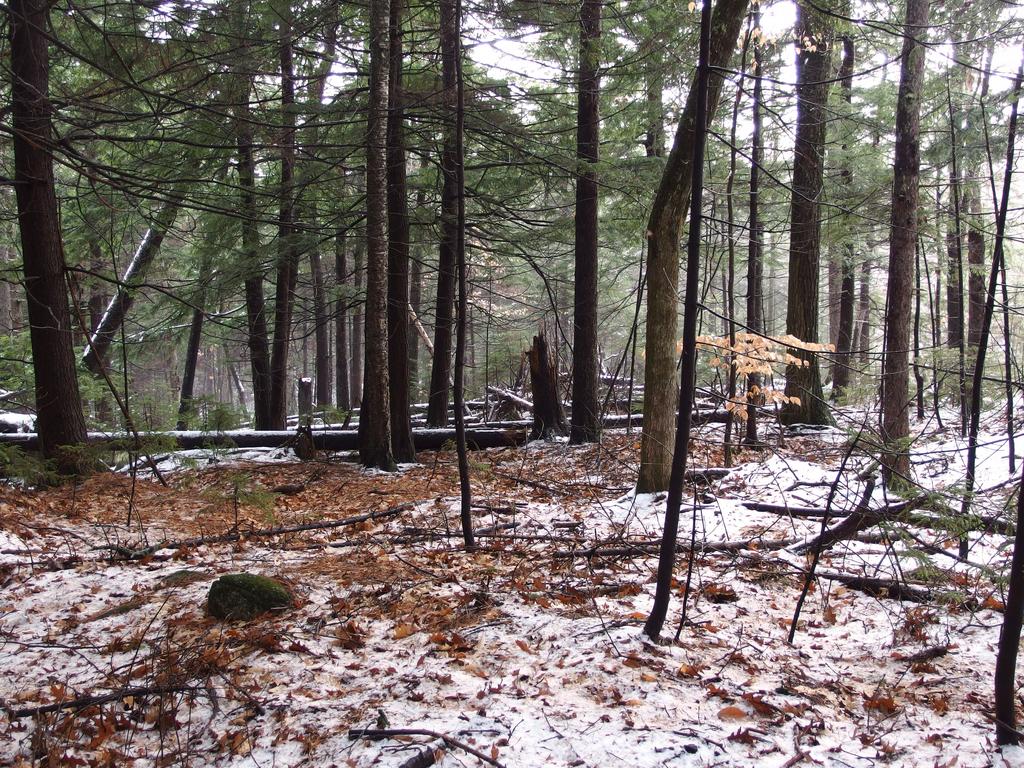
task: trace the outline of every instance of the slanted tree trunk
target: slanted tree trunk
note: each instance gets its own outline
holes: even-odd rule
[[[402,73],[403,63],[402,22],[405,0],[391,0],[389,26],[389,107],[387,119],[387,200],[388,246],[387,305],[389,387],[392,456],[399,462],[414,462],[415,458],[411,429],[409,382],[409,218],[407,196],[404,115],[402,100]]]
[[[1002,194],[997,210],[997,216],[994,253],[984,301],[970,388],[971,396],[969,414],[968,446],[961,514],[965,517],[970,514],[976,479],[975,475],[982,403],[982,386],[999,274],[1004,257],[1004,246],[1013,168],[1015,160],[1015,143],[1020,92],[1024,78],[1024,61],[1022,61],[1014,83],[1012,108],[1009,124]],[[968,541],[965,535],[960,541],[959,554],[964,560],[968,554]]]
[[[348,284],[348,276],[346,246],[346,230],[340,227],[335,236],[335,283],[339,290],[334,307],[335,329],[335,370],[336,404],[339,409],[348,410],[352,407],[349,377],[349,359],[348,310],[350,299],[342,294],[340,289]]]
[[[666,505],[664,529],[660,545],[655,596],[651,611],[643,630],[651,640],[657,641],[665,620],[672,590],[672,577],[676,555],[676,543],[684,484],[691,423],[691,412],[695,393],[696,345],[699,296],[701,225],[701,206],[703,190],[703,173],[709,93],[709,51],[711,46],[712,24],[710,3],[702,7],[698,69],[694,90],[696,94],[694,147],[691,170],[690,226],[687,245],[687,261],[680,388],[678,396],[677,423],[670,480]],[[680,629],[686,617],[686,605],[684,601]]]
[[[599,155],[599,79],[601,16],[601,0],[583,0],[580,12],[579,58],[578,65],[577,168],[575,211],[575,245],[574,318],[570,443],[577,444],[596,441],[599,437],[600,417],[598,398],[597,326],[598,320],[598,180],[595,165]]]
[[[690,90],[653,206],[647,229],[648,248],[647,313],[647,329],[645,351],[645,381],[641,464],[637,487],[638,492],[652,492],[667,489],[671,473],[673,437],[675,431],[677,336],[679,255],[679,238],[685,218],[691,183],[691,169],[696,123],[697,89],[695,84]],[[726,67],[732,58],[747,6],[747,0],[719,0],[713,11],[710,51],[712,74],[709,82],[707,119],[711,121],[717,108],[721,90],[722,76],[718,70]]]
[[[65,264],[52,165],[51,105],[48,95],[49,66],[48,49],[48,2],[44,0],[10,0],[7,13],[10,42],[11,95],[15,185],[32,353],[37,413],[36,427],[45,457],[56,459],[59,470],[77,472],[83,469],[73,453],[63,449],[86,442],[86,428],[76,373],[73,335],[65,276]]]
[[[387,229],[387,149],[386,124],[388,108],[389,34],[390,0],[376,0],[370,4],[369,52],[370,56],[369,96],[367,123],[366,201],[367,205],[366,231],[367,253],[366,295],[364,329],[364,385],[359,424],[360,460],[363,465],[391,471],[396,467],[391,451],[390,409],[388,360],[387,289],[388,242]]]
[[[917,246],[920,150],[919,144],[920,104],[923,81],[925,50],[921,40],[928,23],[928,0],[907,0],[904,42],[901,57],[901,73],[896,116],[896,137],[887,288],[887,307],[885,327],[885,352],[882,363],[881,399],[882,413],[881,421],[883,446],[882,471],[884,480],[890,484],[894,477],[907,478],[909,474],[909,409],[908,390],[909,378],[908,355],[910,340],[915,250]]]
[[[548,439],[566,434],[565,418],[560,397],[558,383],[558,370],[557,363],[549,350],[544,333],[540,333],[533,338],[533,344],[527,353],[529,361],[533,396],[533,406],[534,421],[530,439]]]
[[[143,237],[126,270],[116,293],[107,306],[98,325],[93,332],[81,361],[89,371],[98,375],[105,364],[107,354],[130,309],[134,303],[137,289],[144,283],[149,268],[155,260],[167,231],[171,228],[182,203],[180,190],[175,189],[170,198],[163,203]]]
[[[298,251],[294,221],[295,193],[294,177],[295,157],[295,132],[296,126],[292,32],[290,0],[285,0],[280,9],[280,24],[281,120],[280,149],[281,170],[278,231],[278,257],[274,312],[274,333],[272,345],[270,371],[270,405],[272,429],[285,429],[287,420],[288,397],[291,387],[288,370],[293,308],[298,269]]]
[[[1024,625],[1024,476],[1022,476],[1018,491],[1014,545],[1012,559],[1010,566],[1008,590],[996,657],[994,681],[994,708],[997,745],[1017,745],[1020,739],[1017,729],[1016,710],[1017,687],[1016,680],[1016,669],[1022,629]]]
[[[820,237],[820,200],[823,183],[823,167],[832,39],[831,18],[805,0],[797,3],[796,41],[797,110],[792,187],[790,240],[786,332],[805,342],[816,343],[818,339]],[[785,393],[788,398],[779,415],[783,423],[831,424],[832,420],[823,395],[817,354],[800,349],[791,349],[790,353],[806,363],[787,365]]]
[[[996,738],[998,744],[1003,745],[1020,743],[1016,725],[1016,665],[1024,616],[1024,477],[1022,477],[1018,493],[1016,529],[1003,622],[998,645],[995,668],[994,691]],[[998,213],[996,241],[993,257],[992,278],[990,282],[978,364],[975,370],[975,400],[979,406],[977,410],[972,409],[972,447],[976,447],[977,423],[974,414],[980,410],[980,383],[984,362],[985,341],[994,303],[996,273],[1004,264],[1003,242],[1014,156],[1014,142],[1018,113],[1018,102],[1024,71],[1023,64],[1016,78],[1001,202]],[[973,484],[973,465],[967,475],[968,482]],[[965,495],[965,504],[970,503],[969,495]]]

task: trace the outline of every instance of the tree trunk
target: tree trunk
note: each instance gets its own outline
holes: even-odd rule
[[[709,55],[712,25],[710,3],[702,7],[697,78],[693,88],[696,92],[694,148],[691,166],[690,228],[688,233],[686,283],[683,332],[683,351],[681,365],[681,384],[678,396],[677,423],[663,534],[660,546],[654,603],[643,630],[652,640],[657,641],[664,623],[672,590],[672,577],[676,555],[676,543],[686,470],[691,423],[691,412],[695,393],[696,345],[699,297],[701,226],[701,208],[709,94]],[[681,628],[685,622],[687,593],[684,594]],[[686,591],[690,587],[688,573]]]
[[[181,204],[180,191],[176,189],[168,200],[164,202],[146,231],[125,272],[117,292],[107,306],[99,323],[91,337],[82,359],[83,364],[92,373],[98,375],[105,364],[107,354],[112,343],[135,299],[135,292],[145,281],[147,272],[157,255],[166,233],[173,224]]]
[[[968,446],[963,496],[960,513],[965,517],[970,514],[976,478],[975,474],[982,402],[982,391],[985,364],[1000,268],[1003,262],[1006,225],[1015,155],[1015,141],[1018,117],[1019,96],[1024,76],[1024,61],[1022,61],[1015,80],[1011,113],[1009,124],[1002,194],[997,211],[997,217],[994,253],[982,310],[982,315],[970,389],[971,395],[969,414]],[[960,539],[960,555],[964,560],[968,554],[968,542],[966,536]]]
[[[915,384],[915,396],[917,408],[917,421],[924,420],[924,379],[920,364],[921,354],[921,307],[922,289],[921,285],[922,273],[921,258],[923,247],[920,236],[917,238],[915,252],[914,284],[913,337],[912,361]]]
[[[858,351],[859,360],[862,366],[869,362],[871,336],[870,315],[871,304],[870,295],[871,262],[869,258],[861,265],[861,278],[859,290],[857,311],[858,317],[854,349]]]
[[[460,489],[460,518],[465,548],[469,551],[476,549],[471,511],[472,502],[465,421],[465,403],[464,384],[466,361],[468,310],[467,263],[465,241],[466,220],[465,197],[464,129],[465,113],[462,40],[461,36],[462,8],[461,0],[444,0],[441,11],[442,19],[441,30],[442,46],[455,61],[456,107],[451,127],[455,149],[457,210],[455,255],[456,261],[458,304],[453,395],[457,455]]]
[[[1020,742],[1016,725],[1016,668],[1022,628],[1024,624],[1024,476],[1022,476],[1018,491],[1014,545],[1010,568],[1008,589],[996,656],[994,682],[994,707],[997,745],[1015,745]]]
[[[369,386],[364,386],[359,422],[360,460],[363,465],[390,471],[395,470],[395,463],[391,452],[387,304],[388,243],[387,226],[387,149],[386,124],[388,108],[389,34],[390,0],[374,0],[370,5],[369,51],[370,55],[369,94],[366,147],[366,225],[367,261],[364,339],[364,377]]]
[[[353,301],[351,336],[350,377],[350,396],[353,407],[361,403],[363,387],[363,354],[365,294],[363,289],[364,267],[363,263],[366,246],[365,229],[363,233],[357,240],[353,253],[353,280],[355,295]]]
[[[387,205],[388,239],[387,312],[389,387],[392,455],[399,462],[414,462],[415,458],[411,429],[409,382],[409,219],[407,195],[402,78],[403,58],[402,23],[405,0],[391,0],[389,26],[389,107],[387,119]]]
[[[909,375],[908,360],[912,307],[914,262],[917,243],[920,151],[919,143],[920,107],[924,68],[925,49],[920,40],[928,23],[928,0],[908,0],[901,63],[901,74],[896,117],[896,137],[887,288],[887,305],[885,329],[885,353],[883,357],[881,389],[883,457],[882,470],[884,480],[890,484],[895,476],[906,480],[909,476],[909,408],[908,393]]]
[[[341,288],[348,284],[348,276],[346,246],[346,229],[338,229],[335,238],[335,280],[338,291],[338,297],[335,302],[334,316],[335,320],[335,370],[336,404],[339,409],[349,410],[352,406],[349,377],[349,361],[348,308],[350,300],[347,296],[342,295]]]
[[[959,234],[959,218],[951,206],[946,238],[947,262],[947,282],[946,289],[947,311],[947,331],[946,342],[948,347],[955,349],[961,345],[963,338],[962,322],[963,314],[962,275],[962,255],[961,238]],[[959,193],[957,179],[951,171],[950,176],[950,199],[957,202]]]
[[[760,167],[763,160],[763,141],[761,108],[762,96],[762,72],[761,41],[757,39],[752,41],[754,78],[751,109],[753,130],[751,140],[752,148],[749,187],[748,254],[747,269],[746,322],[749,333],[764,333],[763,300],[763,225],[760,218]],[[762,376],[754,371],[747,376],[747,417],[744,444],[753,446],[758,444],[757,417],[757,408],[765,402],[761,394]],[[760,6],[756,4],[754,12],[754,29],[760,29]]]
[[[823,182],[823,165],[832,37],[831,19],[805,0],[797,3],[796,37],[797,41],[797,122],[795,138],[791,206],[791,219],[786,332],[805,342],[818,342],[820,231],[820,200]],[[817,354],[799,349],[791,349],[790,353],[806,364],[787,366],[785,393],[789,399],[781,409],[780,418],[783,423],[831,424],[832,420],[823,395]]]
[[[295,102],[293,60],[293,47],[290,0],[286,0],[280,12],[280,64],[282,95],[281,100],[281,122],[280,151],[281,167],[277,271],[274,312],[274,331],[270,369],[270,406],[272,428],[284,429],[287,421],[288,397],[291,385],[288,373],[290,342],[294,297],[298,268],[298,251],[294,221],[295,191],[294,178],[295,156]]]
[[[330,330],[327,312],[327,302],[322,259],[319,243],[314,243],[310,249],[309,258],[313,289],[314,333],[314,346],[315,398],[316,404],[320,406],[329,406],[332,400],[332,373],[330,343]],[[315,207],[312,208],[313,215],[310,219],[310,225],[315,224],[317,220]]]
[[[35,382],[37,416],[36,425],[45,457],[56,459],[60,471],[78,472],[83,469],[74,453],[63,449],[85,442],[86,430],[75,367],[74,343],[65,278],[65,264],[52,165],[51,105],[48,96],[49,63],[48,52],[48,6],[47,0],[12,0],[8,7],[8,26],[10,37],[11,103],[17,206]]]
[[[964,205],[969,214],[967,237],[968,276],[967,287],[967,331],[965,359],[965,399],[969,404],[972,398],[970,373],[977,357],[985,306],[985,239],[980,224],[980,192],[977,181],[971,181],[966,185]]]
[[[421,313],[421,307],[423,294],[422,285],[422,253],[421,248],[417,247],[414,257],[410,260],[409,281],[409,306],[412,310],[412,315],[418,319]],[[421,387],[420,380],[419,347],[420,340],[419,333],[409,332],[409,359],[410,399],[415,401],[419,396]],[[425,193],[422,188],[417,191],[416,198],[416,209],[422,209],[425,204]]]
[[[565,418],[558,387],[558,369],[557,362],[550,353],[543,331],[533,338],[533,345],[528,351],[534,407],[533,412],[534,422],[530,440],[542,439],[547,440],[566,433]]]
[[[965,291],[963,269],[963,233],[961,200],[959,183],[960,179],[957,148],[959,139],[956,130],[958,115],[954,110],[949,83],[947,78],[946,89],[950,136],[950,193],[953,204],[953,251],[951,255],[950,276],[947,281],[951,304],[955,296],[956,306],[950,306],[950,346],[955,346],[958,351],[958,376],[961,434],[966,437],[968,416],[967,411],[965,315],[964,301]],[[954,308],[956,312],[955,322],[953,314]],[[947,245],[950,238],[947,234]],[[956,332],[954,336],[954,323]]]
[[[428,397],[427,425],[433,427],[444,427],[447,423],[447,418],[451,372],[451,345],[452,321],[456,287],[455,260],[457,207],[456,150],[453,136],[447,134],[443,145],[440,167],[442,178],[441,207],[441,232],[439,252],[434,334],[434,348]],[[442,54],[442,80],[444,112],[452,115],[457,107],[456,59],[454,50],[443,49]]]
[[[205,316],[203,308],[205,300],[205,289],[197,297],[197,304],[193,311],[185,359],[180,391],[178,416],[176,430],[188,430],[188,422],[192,406],[195,377],[202,335],[202,329]]]
[[[648,247],[647,320],[643,433],[641,443],[641,464],[637,487],[638,492],[654,492],[668,488],[671,471],[673,436],[675,430],[677,335],[679,256],[679,239],[690,194],[692,158],[696,124],[697,89],[695,83],[689,93],[658,190],[647,229]],[[710,62],[713,69],[709,84],[707,120],[712,119],[717,108],[723,78],[718,70],[727,66],[732,58],[747,6],[747,0],[719,0],[714,9],[711,35]]]
[[[839,285],[837,315],[837,327],[834,342],[836,349],[833,367],[833,399],[841,398],[850,381],[851,367],[850,351],[852,347],[855,297],[855,254],[852,236],[848,235],[842,246],[839,267]],[[849,109],[852,103],[852,80],[855,61],[855,47],[851,35],[843,35],[843,56],[839,74],[843,100]],[[852,184],[853,178],[852,170],[846,165],[840,170],[844,185]],[[844,143],[844,151],[849,147]]]
[[[253,419],[256,429],[263,430],[271,428],[270,389],[270,357],[260,251],[253,142],[253,132],[249,104],[252,81],[251,74],[241,74],[244,80],[235,113],[236,142],[238,149],[238,175],[240,192],[241,242],[246,305],[247,339],[252,377],[253,401]],[[244,25],[238,23],[240,40],[246,40]],[[244,58],[246,50],[244,43],[240,51]]]
[[[599,157],[599,80],[601,17],[601,0],[583,0],[580,12],[580,30],[578,60],[577,171],[575,207],[575,245],[574,318],[572,378],[572,406],[569,443],[576,444],[596,441],[599,437],[600,417],[598,397],[597,327],[598,323],[598,179],[595,165]]]

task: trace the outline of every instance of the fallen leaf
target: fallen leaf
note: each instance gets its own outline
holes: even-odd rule
[[[732,720],[745,719],[748,717],[748,713],[738,706],[732,705],[728,705],[719,710],[718,717],[723,720]]]

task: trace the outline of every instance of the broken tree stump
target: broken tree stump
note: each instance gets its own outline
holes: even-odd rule
[[[549,439],[567,434],[566,419],[558,392],[558,369],[542,332],[533,338],[533,344],[527,352],[529,361],[533,396],[533,409],[534,419],[530,439]]]

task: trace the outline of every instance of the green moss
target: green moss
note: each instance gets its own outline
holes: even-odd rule
[[[223,575],[212,584],[208,595],[207,608],[210,615],[216,618],[232,620],[249,620],[268,611],[289,607],[293,604],[292,595],[285,585],[271,578],[247,573]]]

